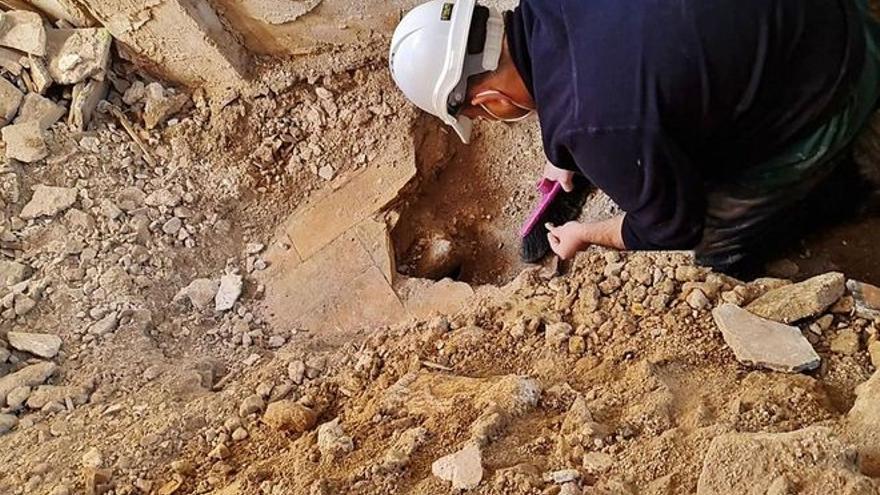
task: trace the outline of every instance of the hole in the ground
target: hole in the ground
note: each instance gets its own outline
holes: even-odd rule
[[[479,123],[479,132],[471,145],[465,146],[431,120],[421,120],[418,125],[428,129],[429,137],[424,140],[417,151],[421,162],[427,157],[446,156],[441,165],[433,166],[420,164],[421,177],[415,190],[410,192],[400,209],[401,215],[392,233],[399,272],[410,277],[433,279],[451,278],[475,285],[488,284],[503,284],[510,281],[527,266],[520,261],[519,228],[537,201],[536,183],[543,169],[545,159],[537,123],[513,126]],[[587,216],[600,216],[614,206],[602,199],[592,199],[586,209]]]

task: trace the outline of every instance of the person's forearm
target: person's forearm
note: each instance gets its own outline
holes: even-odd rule
[[[582,237],[585,244],[594,245],[621,250],[626,249],[623,239],[622,230],[624,215],[619,216],[603,221],[591,223],[586,223],[582,224]]]

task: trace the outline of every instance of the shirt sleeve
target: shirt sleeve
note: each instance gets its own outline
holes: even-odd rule
[[[656,250],[691,249],[701,241],[705,216],[705,202],[703,180],[698,169],[673,141],[665,137],[662,131],[636,128],[614,129],[590,129],[571,132],[565,141],[571,157],[585,176],[601,189],[626,212],[622,234],[627,250]]]

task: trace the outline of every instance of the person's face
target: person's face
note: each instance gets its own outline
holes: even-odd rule
[[[469,97],[470,104],[464,107],[460,112],[471,119],[480,118],[493,121],[518,121],[528,116],[533,111],[520,104],[519,104],[503,93],[495,90],[483,90]]]

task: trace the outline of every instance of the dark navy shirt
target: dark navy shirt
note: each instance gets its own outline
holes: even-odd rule
[[[737,171],[766,159],[815,128],[841,108],[861,72],[865,54],[864,28],[852,0],[524,0],[506,18],[508,40],[514,62],[536,101],[546,153],[550,162],[561,168],[579,170],[627,211],[622,234],[628,249],[684,249],[693,247],[702,239],[707,185],[735,175]]]

